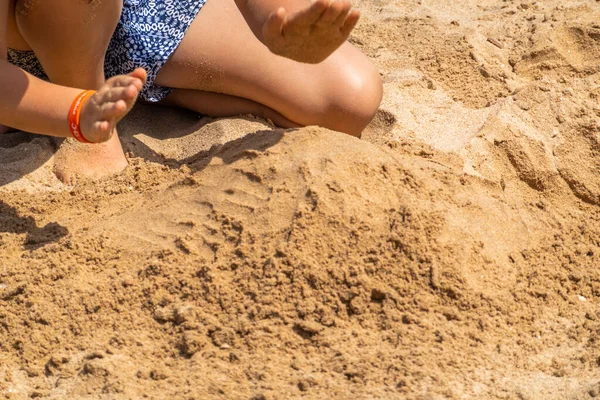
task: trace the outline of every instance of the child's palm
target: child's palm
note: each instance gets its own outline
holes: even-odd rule
[[[263,26],[263,39],[268,48],[274,53],[300,62],[311,63],[318,63],[324,60],[346,41],[350,33],[358,21],[359,17],[358,11],[351,11],[351,4],[346,0],[335,0],[331,2],[327,0],[318,0],[306,9],[290,15],[282,8],[272,14]]]

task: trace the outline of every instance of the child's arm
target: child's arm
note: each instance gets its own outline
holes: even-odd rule
[[[7,62],[7,35],[9,0],[0,0],[0,123],[23,130],[35,133],[42,133],[66,137],[70,135],[67,118],[71,102],[80,91],[76,89],[59,87],[35,78]]]
[[[7,25],[8,17],[8,0],[0,0],[0,60],[7,60],[7,31],[8,23]]]
[[[25,131],[61,137],[72,137],[68,115],[73,102],[83,90],[53,84],[39,79],[0,59],[0,123]],[[127,75],[122,75],[111,78],[82,106],[81,117],[81,130],[87,140],[96,143],[107,141],[112,135],[114,126],[133,106],[146,80],[145,69],[139,68]]]
[[[71,137],[68,121],[68,115],[71,104],[81,90],[51,84],[37,78],[10,64],[4,60],[0,60],[0,123],[24,131],[62,137]]]
[[[62,137],[72,137],[68,121],[69,111],[73,102],[83,90],[56,85],[39,79],[12,65],[6,61],[7,39],[8,0],[0,0],[0,124],[29,132]],[[83,105],[81,113],[81,129],[87,140],[97,143],[107,141],[112,135],[114,125],[131,109],[146,79],[146,72],[142,69],[138,69],[126,76],[113,77],[88,101]]]
[[[351,3],[347,0],[280,0],[235,0],[237,6],[255,36],[274,53],[300,62],[311,63],[318,63],[324,60],[345,42],[360,17],[359,12],[351,9]]]

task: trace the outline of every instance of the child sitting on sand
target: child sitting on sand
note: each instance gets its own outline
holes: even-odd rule
[[[86,89],[99,89],[105,84],[105,76],[120,76],[100,90],[114,94],[95,99],[100,108],[114,110],[115,117],[102,126],[108,129],[132,104],[133,89],[117,91],[118,82],[130,85],[145,79],[140,71],[125,75],[136,67],[143,67],[149,75],[140,95],[147,101],[189,109],[208,116],[223,117],[250,113],[269,119],[281,127],[317,125],[358,136],[374,116],[382,98],[382,85],[378,72],[367,57],[345,41],[360,17],[347,0],[235,0],[102,0],[74,1],[0,0],[8,12],[8,61],[24,70],[39,76],[46,75],[53,83]],[[67,182],[73,174],[97,177],[121,171],[127,164],[117,134],[92,137],[95,142],[107,139],[105,143],[90,146],[68,141],[58,150],[64,163],[56,166],[57,175]],[[22,117],[6,118],[0,113],[0,122],[30,131],[58,133],[49,116],[58,112],[39,105],[20,106],[17,93],[11,99],[2,99]],[[46,99],[66,105],[66,99],[78,94],[69,89],[35,83],[27,91],[27,99]],[[46,126],[26,126],[23,121],[43,114]],[[3,66],[2,77],[9,72],[14,79],[24,74],[13,67]],[[82,133],[87,136],[86,127],[82,125]]]

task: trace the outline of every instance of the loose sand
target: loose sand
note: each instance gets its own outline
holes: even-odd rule
[[[600,3],[592,0],[471,0],[452,2],[445,0],[361,0],[357,5],[365,17],[350,40],[368,54],[381,70],[387,93],[378,115],[361,140],[315,127],[285,132],[253,118],[199,119],[196,115],[141,106],[120,127],[131,165],[123,175],[98,183],[80,182],[72,188],[60,184],[52,174],[52,141],[19,133],[0,137],[0,398],[152,399],[586,399],[600,396],[600,208]]]

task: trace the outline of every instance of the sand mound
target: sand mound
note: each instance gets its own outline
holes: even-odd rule
[[[267,399],[285,398],[388,399],[586,399],[600,395],[597,303],[600,299],[600,211],[599,75],[598,6],[589,2],[552,0],[544,2],[468,1],[453,5],[445,1],[378,1],[358,3],[365,17],[351,40],[373,58],[382,72],[387,94],[376,118],[360,140],[317,127],[283,131],[251,117],[213,120],[182,112],[139,106],[120,129],[131,166],[122,175],[102,182],[81,182],[73,188],[62,185],[52,176],[54,142],[20,133],[1,136],[0,212],[0,394],[7,398],[204,398]]]

